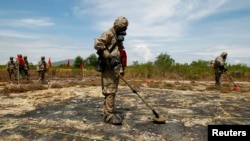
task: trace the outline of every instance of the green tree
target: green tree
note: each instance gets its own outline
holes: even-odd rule
[[[191,65],[190,63],[191,66],[204,67],[204,68],[208,67],[210,62],[208,61],[203,60],[199,60],[197,61],[192,61]]]
[[[168,70],[173,66],[175,62],[174,59],[171,58],[170,55],[169,55],[166,53],[161,53],[160,55],[156,57],[156,59],[154,63],[157,68],[161,70],[160,71]]]
[[[92,54],[85,59],[84,62],[85,66],[87,67],[91,66],[95,66],[95,64],[96,64],[98,60],[97,55],[93,53],[94,54]]]
[[[133,65],[131,66],[138,66],[139,64],[139,62],[137,61],[133,61]]]
[[[83,58],[81,56],[77,56],[75,59],[74,64],[73,63],[74,68],[80,68],[81,62],[82,64]]]
[[[188,69],[189,68],[187,72],[186,70],[186,76],[190,79],[198,79],[203,78],[212,73],[213,69],[211,69],[210,65],[209,67],[210,61],[203,60],[199,60],[197,61],[191,61],[193,62],[189,65]]]

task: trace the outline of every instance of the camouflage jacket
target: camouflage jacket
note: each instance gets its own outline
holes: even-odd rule
[[[17,69],[17,64],[13,61],[9,61],[7,64],[7,68],[8,70],[11,69],[9,70]]]
[[[37,70],[39,71],[40,70],[47,70],[47,63],[44,61],[42,60],[38,62]]]
[[[117,36],[116,36],[114,28],[113,27],[111,28],[107,31],[103,33],[102,34],[100,37],[95,39],[95,42],[94,47],[97,51],[100,50],[108,49],[110,51],[111,55],[116,57],[120,57],[120,49],[121,51],[123,47],[121,45],[117,44]]]
[[[222,56],[218,56],[218,58],[217,56],[214,62],[214,67],[223,67],[225,65],[225,61]]]
[[[25,62],[24,68],[27,70],[29,70],[29,64],[28,60],[24,60]]]

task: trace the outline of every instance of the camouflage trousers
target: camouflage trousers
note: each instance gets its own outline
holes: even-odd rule
[[[43,69],[42,71],[38,71],[39,77],[39,82],[44,82],[45,80],[45,71]]]
[[[25,79],[26,77],[25,73],[25,69],[23,67],[19,67],[18,69],[19,71],[18,70],[18,75],[19,79],[21,75],[22,79]]]
[[[103,94],[105,98],[104,97],[103,110],[104,118],[104,122],[107,122],[112,123],[112,120],[114,120],[114,116],[118,116],[114,114],[115,101],[116,95],[118,88],[119,80],[119,76],[113,71],[118,71],[118,69],[112,70],[114,69],[107,69],[109,70],[105,70],[105,72],[103,72],[101,76],[102,88],[102,94]]]
[[[17,80],[17,70],[15,69],[7,69],[9,76],[10,81],[12,79],[12,75],[14,75],[14,79]]]
[[[24,69],[24,76],[28,81],[30,76],[29,74],[29,70],[28,69]]]
[[[223,73],[223,72],[219,67],[215,67],[217,68],[214,68],[215,80],[215,86],[220,87],[221,87],[221,77]]]

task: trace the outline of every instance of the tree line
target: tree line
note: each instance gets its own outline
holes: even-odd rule
[[[188,64],[189,63],[180,64],[182,63],[176,63],[175,61],[169,54],[165,53],[162,53],[156,57],[155,61],[149,61],[145,63],[140,63],[137,61],[135,61],[125,69],[125,73],[130,77],[153,78],[161,78],[163,77],[172,79],[179,78],[195,80],[198,79],[206,79],[208,78],[213,79],[213,67],[210,60],[209,61],[205,60],[201,60],[193,61],[192,62]],[[244,78],[244,76],[246,80],[250,80],[250,67],[249,67],[245,64],[235,64],[237,65],[226,64],[229,73],[234,77],[240,78]],[[92,54],[85,59],[84,59],[79,56],[75,58],[74,67],[79,67],[80,61],[84,61],[84,67],[88,69],[94,69],[94,67],[97,61],[97,56],[96,54]]]
[[[182,63],[176,63],[175,61],[169,54],[165,53],[162,53],[156,57],[155,61],[149,61],[145,63],[139,63],[138,61],[134,61],[131,65],[127,66],[125,70],[126,77],[136,78],[143,78],[147,79],[154,78],[177,79],[188,79],[192,80],[205,79],[213,79],[213,67],[211,66],[211,62],[206,60],[202,60],[192,61],[192,62],[188,64],[189,63],[180,64]],[[91,54],[87,57],[85,59],[80,56],[76,56],[73,63],[74,64],[67,68],[66,64],[62,64],[52,68],[63,68],[78,69],[82,67],[87,70],[94,70],[94,67],[97,62],[98,58],[98,57],[95,53]],[[229,74],[234,77],[241,78],[241,79],[249,81],[250,79],[250,67],[249,67],[245,64],[235,64],[237,65],[226,64],[227,69]],[[31,65],[31,70],[34,66],[35,69],[35,66]],[[0,66],[2,68],[6,66]]]

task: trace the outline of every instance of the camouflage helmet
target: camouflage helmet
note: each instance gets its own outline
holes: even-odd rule
[[[126,29],[129,23],[126,17],[121,16],[117,18],[114,22],[114,26],[113,26],[115,30],[116,31],[120,31],[122,29]]]
[[[41,56],[41,60],[44,60],[45,58],[45,56]]]
[[[227,52],[222,52],[220,56],[224,59],[228,58],[227,57]]]
[[[13,57],[10,57],[10,60],[13,60]]]
[[[222,52],[220,56],[225,57],[227,56],[227,52]]]

